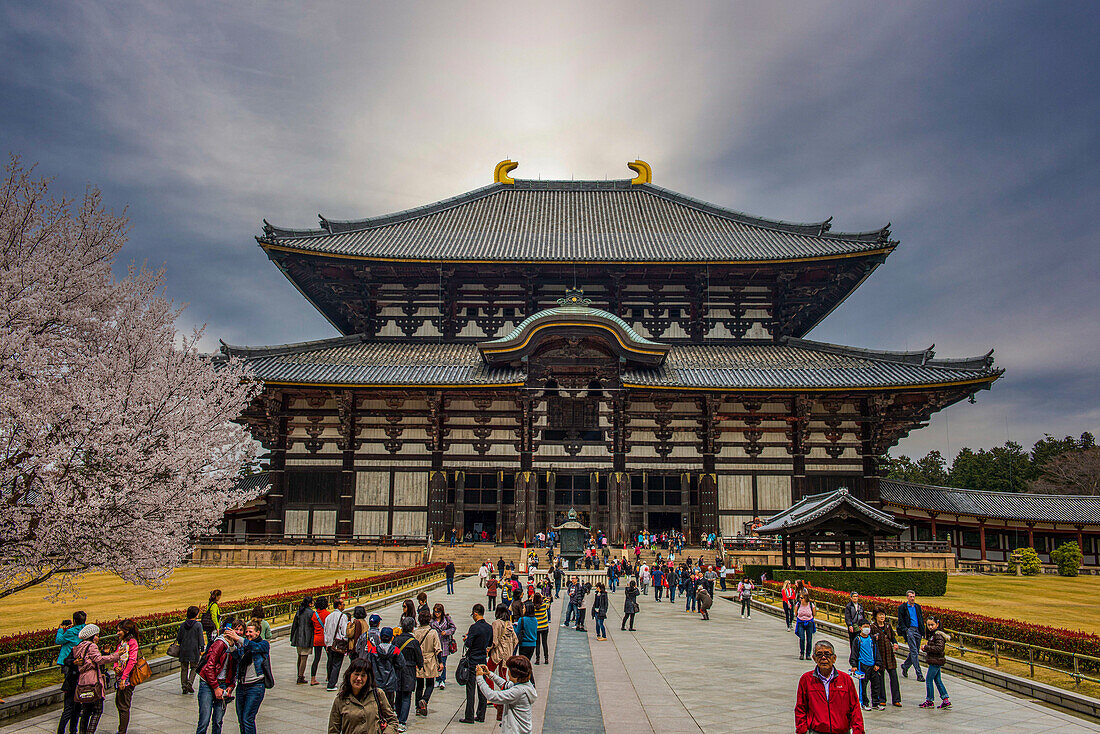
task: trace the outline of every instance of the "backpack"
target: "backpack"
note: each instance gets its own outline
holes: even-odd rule
[[[217,630],[211,612],[208,607],[202,614],[200,621],[202,627],[205,632],[212,632]]]
[[[397,665],[404,666],[404,657],[392,643],[381,643],[370,654],[370,659],[378,688],[388,692],[396,692],[399,686],[400,674]]]
[[[365,658],[369,655],[375,653],[375,648],[371,641],[367,631],[363,631],[356,639],[355,650],[356,657],[361,658]]]

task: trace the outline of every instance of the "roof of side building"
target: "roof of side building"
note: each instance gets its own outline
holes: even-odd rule
[[[883,503],[941,513],[1010,520],[1080,524],[1100,524],[1100,497],[1072,495],[1051,495],[988,491],[935,486],[890,479],[880,479],[880,493]]]

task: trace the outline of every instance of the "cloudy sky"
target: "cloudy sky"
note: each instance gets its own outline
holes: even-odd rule
[[[872,229],[891,221],[901,247],[811,338],[877,348],[919,348],[934,343],[940,356],[980,355],[992,347],[1007,376],[976,402],[949,408],[898,447],[908,453],[997,445],[1010,438],[1028,446],[1047,432],[1062,435],[1100,428],[1100,286],[1100,185],[1100,6],[1093,2],[903,3],[293,3],[88,3],[10,2],[0,5],[0,143],[74,194],[96,183],[114,208],[127,207],[133,226],[126,259],[167,265],[171,297],[189,304],[182,327],[206,323],[209,343],[280,343],[335,335],[254,244],[263,217],[285,226],[315,226],[318,211],[334,218],[363,217],[426,203],[489,183],[495,162],[507,157],[520,161],[517,177],[627,178],[626,161],[641,158],[652,164],[655,184],[768,218],[815,221],[832,215],[837,230]]]

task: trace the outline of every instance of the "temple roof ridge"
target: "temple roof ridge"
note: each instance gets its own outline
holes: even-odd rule
[[[227,357],[236,357],[249,358],[277,356],[287,354],[296,354],[336,347],[352,345],[368,341],[367,335],[362,334],[333,337],[316,340],[271,345],[249,346],[228,344],[223,340],[219,340],[221,354]]]
[[[261,244],[289,244],[283,240],[307,240],[368,231],[408,222],[441,213],[497,195],[509,196],[517,192],[619,192],[632,195],[638,192],[699,213],[759,230],[824,240],[873,245],[892,251],[899,243],[891,238],[890,225],[871,230],[855,232],[832,232],[832,217],[816,222],[795,222],[758,216],[721,206],[649,183],[633,184],[627,179],[573,181],[517,179],[513,184],[494,183],[428,204],[372,217],[341,220],[318,215],[320,226],[316,229],[297,229],[274,225],[263,219],[263,234],[256,239]]]
[[[958,358],[935,358],[934,344],[924,349],[900,351],[880,350],[848,346],[788,336],[782,336],[779,341],[790,346],[823,352],[888,362],[920,365],[924,367],[976,370],[987,370],[1003,373],[1003,370],[991,370],[993,363],[993,348],[983,355]]]

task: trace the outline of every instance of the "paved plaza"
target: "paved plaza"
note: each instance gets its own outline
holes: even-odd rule
[[[596,641],[591,620],[586,635],[560,627],[563,606],[555,604],[550,635],[551,664],[534,667],[539,697],[535,712],[535,731],[620,734],[702,732],[792,732],[794,691],[798,678],[811,664],[798,660],[798,641],[778,618],[758,612],[750,621],[741,619],[736,605],[718,597],[708,623],[686,611],[679,596],[675,604],[643,597],[635,634],[618,630],[623,592],[612,593],[607,642]],[[1011,695],[944,674],[954,708],[948,711],[918,709],[925,687],[913,679],[901,679],[904,708],[864,713],[868,732],[1019,732],[1023,734],[1097,732],[1100,725]],[[321,687],[295,686],[295,656],[284,637],[272,646],[276,688],[268,691],[257,719],[261,734],[301,734],[325,731],[333,695]],[[197,717],[196,698],[179,694],[178,674],[173,673],[140,686],[134,696],[131,734],[184,734],[193,731]],[[454,684],[433,694],[428,718],[410,716],[409,731],[427,734],[493,732],[496,722],[463,726],[464,690]],[[475,577],[457,583],[455,596],[446,596],[442,587],[430,593],[429,602],[443,601],[462,632],[469,623],[470,606],[485,599]],[[2,733],[51,734],[57,730],[57,709],[2,728]],[[112,699],[107,700],[99,731],[113,732],[117,719]],[[238,732],[235,714],[230,708],[225,717],[225,733]],[[399,603],[383,610],[384,625],[395,623]],[[844,658],[847,642],[837,646]]]

